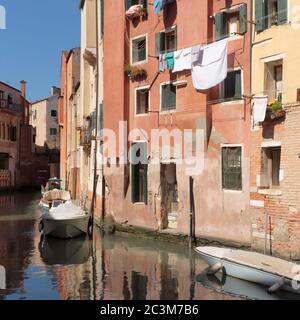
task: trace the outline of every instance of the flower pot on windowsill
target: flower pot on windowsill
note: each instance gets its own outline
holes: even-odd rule
[[[131,66],[127,64],[127,65],[124,66],[124,71],[127,76],[132,80],[141,80],[146,79],[148,75],[146,70],[142,68],[134,67]]]
[[[266,120],[272,120],[284,117],[286,113],[286,111],[282,108],[282,104],[280,101],[276,101],[272,103],[267,107],[266,118]]]

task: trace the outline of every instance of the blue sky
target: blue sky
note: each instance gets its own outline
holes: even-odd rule
[[[47,97],[50,93],[50,89],[52,85],[60,86],[60,71],[61,51],[64,49],[68,50],[72,48],[80,45],[80,21],[79,0],[0,0],[0,5],[4,6],[6,10],[6,30],[0,30],[0,80],[6,82],[15,87],[19,88],[19,81],[23,79],[27,81],[27,98],[33,100]]]

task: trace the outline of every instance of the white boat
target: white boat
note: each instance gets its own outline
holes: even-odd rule
[[[208,272],[210,274],[214,274],[218,272],[223,272],[230,276],[263,285],[268,287],[268,292],[272,293],[280,289],[299,294],[300,292],[300,286],[297,282],[298,278],[300,281],[300,266],[291,262],[281,259],[254,252],[239,250],[206,246],[204,247],[197,247],[195,250],[201,257],[204,260],[211,266]]]
[[[67,201],[67,202],[54,206],[43,212],[40,224],[40,230],[44,236],[50,236],[58,238],[68,239],[76,237],[85,234],[89,234],[90,225],[91,223],[90,218],[90,214],[79,206],[75,206],[71,201]]]

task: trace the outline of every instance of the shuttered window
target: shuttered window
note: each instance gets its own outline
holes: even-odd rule
[[[277,6],[278,8],[278,24],[283,24],[287,23],[288,13],[288,5],[287,0],[278,0]]]
[[[222,150],[222,185],[223,189],[234,190],[242,190],[242,166],[241,151],[241,147],[223,147]]]
[[[247,4],[244,4],[240,6],[239,11],[239,22],[240,28],[239,32],[240,34],[244,34],[246,33],[248,28],[247,11]]]
[[[228,32],[227,31],[227,14],[224,12],[220,12],[215,15],[215,33],[216,40],[219,40],[227,37]]]
[[[10,136],[11,141],[15,142],[16,140],[17,142],[17,130],[16,126],[12,126],[10,130],[10,132],[11,138]]]
[[[171,83],[167,84],[165,84],[161,86],[161,111],[166,111],[176,109],[176,86],[175,86]]]
[[[143,142],[140,142],[133,144],[134,146],[131,151],[131,189],[132,203],[137,203],[144,202],[146,205],[148,202],[148,164],[147,147],[147,143]],[[139,161],[135,161],[136,157],[138,157]]]
[[[177,27],[174,27],[170,29],[170,30],[157,33],[156,32],[155,38],[156,50],[156,54],[157,58],[161,53],[169,52],[172,52],[177,50]]]
[[[279,25],[287,23],[288,13],[288,4],[287,0],[255,0],[255,29],[258,33],[274,25]]]
[[[149,109],[149,89],[147,88],[143,88],[145,89],[140,89],[136,90],[136,114],[144,114],[148,113]]]
[[[227,12],[220,12],[215,15],[215,36],[216,40],[218,40],[231,36],[238,34],[245,34],[248,28],[247,11],[247,4],[243,4],[239,6],[238,10]]]
[[[224,82],[224,94],[223,98],[226,100],[238,100],[242,98],[242,87],[241,70],[238,70],[234,71],[228,72],[227,77]]]

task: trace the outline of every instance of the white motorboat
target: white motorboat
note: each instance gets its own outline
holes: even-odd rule
[[[212,275],[218,272],[223,272],[230,276],[263,285],[268,287],[268,292],[272,293],[280,289],[299,294],[300,292],[300,286],[296,280],[300,280],[300,266],[291,262],[281,259],[254,252],[239,250],[206,246],[204,247],[197,247],[195,250],[210,266],[208,273]]]
[[[56,206],[51,207],[48,212],[43,212],[40,226],[40,230],[43,235],[66,239],[72,238],[89,233],[90,226],[91,222],[89,213],[80,207],[74,205],[70,200],[66,202],[55,207]]]

